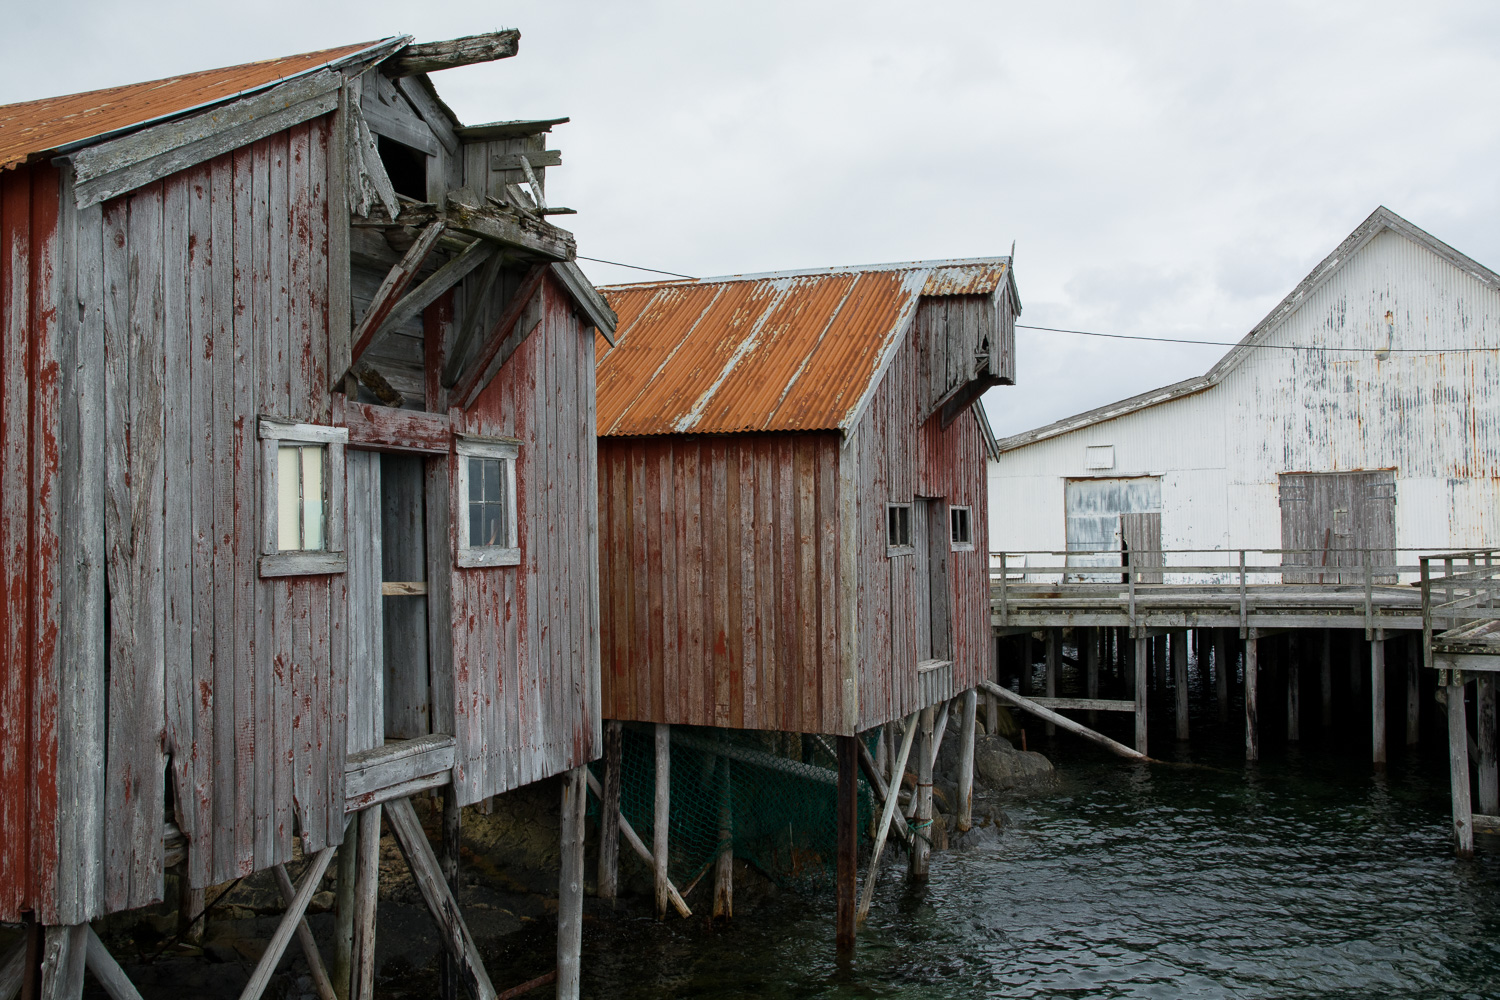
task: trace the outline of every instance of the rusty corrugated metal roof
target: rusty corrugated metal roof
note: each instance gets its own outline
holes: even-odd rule
[[[862,400],[877,381],[922,295],[991,294],[1007,280],[1008,256],[836,268],[611,286],[600,288],[619,318],[613,350],[602,343],[597,368],[597,425],[600,436],[846,429]]]
[[[365,42],[346,46],[71,95],[0,106],[0,170],[11,169],[31,157],[79,141],[129,128],[233,97],[321,67],[380,43]]]

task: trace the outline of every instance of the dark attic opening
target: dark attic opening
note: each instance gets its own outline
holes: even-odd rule
[[[381,135],[376,137],[378,153],[396,193],[424,203],[427,199],[427,157],[423,152]]]

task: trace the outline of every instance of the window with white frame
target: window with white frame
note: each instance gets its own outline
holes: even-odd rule
[[[454,444],[458,459],[459,512],[457,565],[463,568],[518,565],[520,561],[516,471],[520,443],[512,440],[460,436]]]
[[[907,554],[913,551],[911,537],[911,504],[887,504],[887,555]]]
[[[257,424],[262,446],[262,499],[260,576],[264,577],[342,573],[346,567],[343,514],[344,452],[348,429],[319,425],[294,423],[263,416]]]
[[[966,551],[974,549],[972,530],[972,508],[965,506],[953,506],[949,508],[950,522],[950,534],[953,551]]]

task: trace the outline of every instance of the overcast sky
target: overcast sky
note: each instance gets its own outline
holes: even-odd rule
[[[39,2],[5,1],[0,104],[67,93],[399,34],[430,41],[511,26],[523,32],[517,59],[434,74],[436,86],[465,122],[571,115],[552,135],[565,164],[548,172],[548,199],[580,210],[561,222],[576,231],[580,254],[698,275],[1008,253],[1014,240],[1024,323],[1118,333],[1237,340],[1379,203],[1484,263],[1500,267],[1500,113],[1500,5],[1492,3],[902,3],[505,2],[365,3]],[[1122,342],[1019,330],[1019,386],[991,390],[985,401],[998,434],[1012,433],[1206,370],[1223,349]],[[647,274],[582,262],[597,283],[648,278]]]

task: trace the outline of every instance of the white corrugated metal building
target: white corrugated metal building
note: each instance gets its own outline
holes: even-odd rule
[[[1308,549],[1405,548],[1457,549],[1500,545],[1500,276],[1382,207],[1364,222],[1207,374],[1002,439],[990,468],[990,540],[995,551],[1119,548],[1122,526],[1128,543],[1135,514],[1166,550]]]

